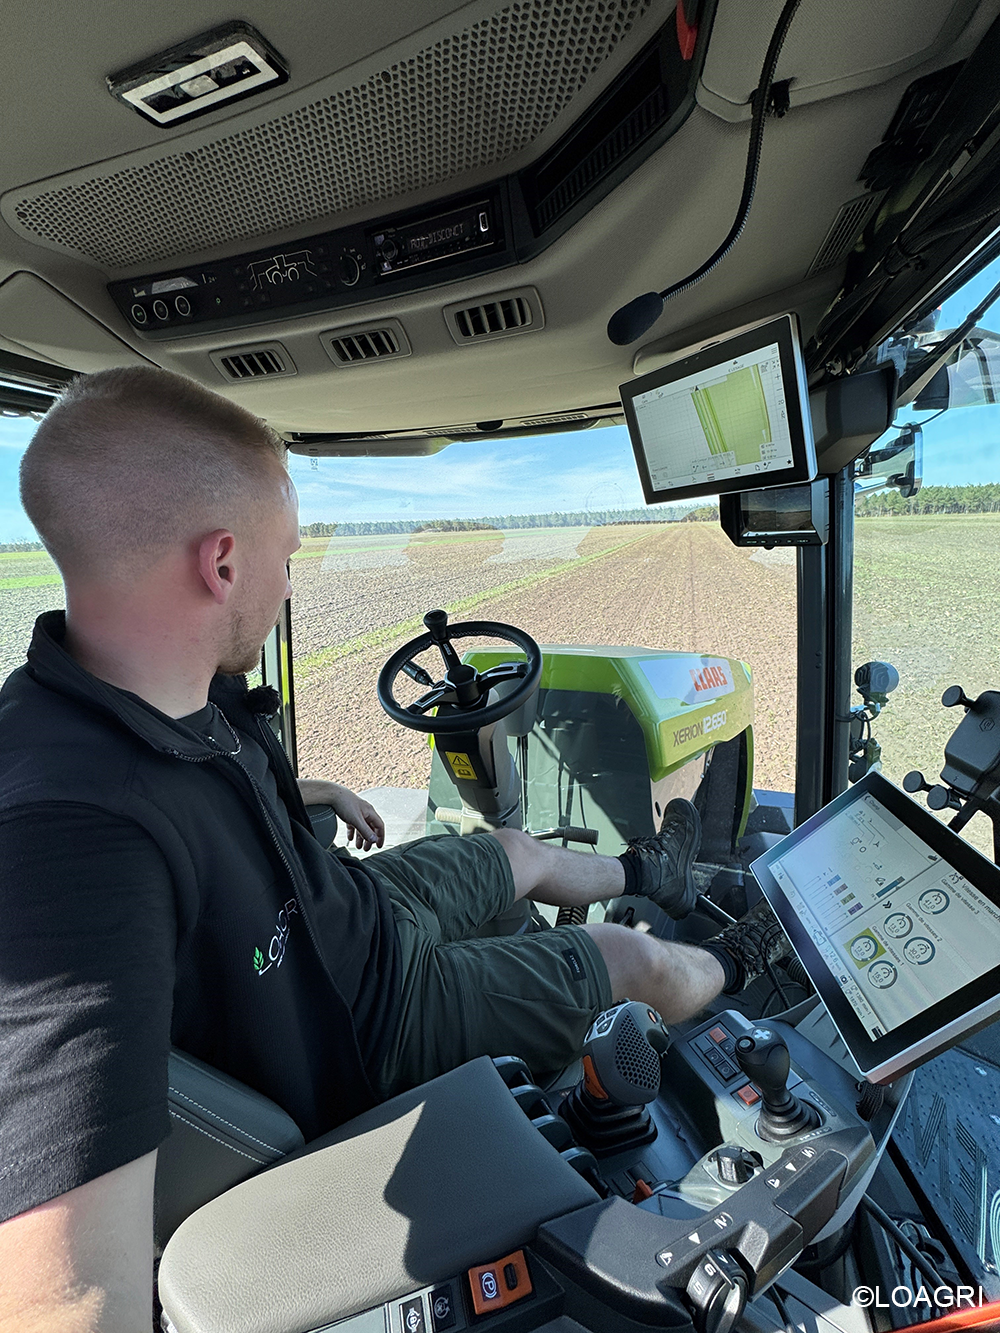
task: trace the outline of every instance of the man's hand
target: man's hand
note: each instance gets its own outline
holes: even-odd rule
[[[385,836],[385,826],[381,817],[371,804],[344,786],[331,781],[299,778],[297,783],[305,805],[322,804],[331,806],[347,828],[347,841],[349,845],[353,840],[358,850],[369,851],[373,846],[382,847]]]

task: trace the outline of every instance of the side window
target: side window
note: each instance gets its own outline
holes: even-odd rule
[[[856,494],[854,640],[854,665],[878,658],[894,665],[900,681],[871,730],[881,746],[883,773],[898,785],[910,770],[921,770],[930,784],[938,781],[945,743],[963,716],[962,708],[942,708],[941,695],[949,685],[961,685],[970,697],[1000,686],[1000,566],[997,559],[1000,525],[1000,335],[980,327],[964,342],[956,359],[913,404],[897,413],[893,431],[874,445],[872,476],[859,478]],[[945,304],[936,317],[936,327],[909,338],[910,361],[956,326],[1000,276],[1000,265],[994,264]],[[992,833],[989,821],[977,814],[964,831],[967,838],[992,859]],[[996,308],[985,319],[998,319]]]
[[[26,417],[0,417],[0,681],[23,662],[35,619],[45,610],[61,607],[64,600],[61,580],[55,566],[41,545],[19,502],[18,472],[21,459],[37,423]]]

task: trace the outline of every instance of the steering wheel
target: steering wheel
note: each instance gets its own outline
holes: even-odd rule
[[[385,663],[378,676],[377,691],[379,702],[390,718],[405,727],[428,733],[454,734],[489,725],[514,712],[531,696],[541,679],[542,652],[533,638],[513,626],[491,621],[470,621],[449,625],[446,611],[432,609],[422,618],[428,632],[402,646]],[[453,640],[465,638],[501,638],[524,650],[526,661],[503,663],[482,672],[461,661],[453,646]],[[413,703],[405,707],[396,700],[392,689],[401,671],[419,684],[431,687]],[[444,678],[436,683],[425,669],[410,659],[434,645],[438,646],[445,668]],[[490,705],[487,701],[490,689],[506,681],[519,681],[511,693]],[[454,705],[458,711],[429,718],[430,709],[442,704]]]

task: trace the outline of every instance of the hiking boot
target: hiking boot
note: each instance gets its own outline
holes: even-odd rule
[[[667,804],[658,834],[631,839],[620,860],[632,862],[626,869],[626,892],[649,898],[672,918],[679,919],[689,914],[695,906],[697,891],[692,872],[701,837],[701,820],[695,807],[689,800],[677,798]]]
[[[766,898],[762,899],[739,920],[726,927],[717,935],[703,942],[702,947],[710,946],[712,953],[723,948],[736,965],[737,979],[723,990],[727,994],[736,994],[767,973],[769,967],[791,956],[791,946]]]

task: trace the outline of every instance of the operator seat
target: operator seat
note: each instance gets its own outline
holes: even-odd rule
[[[198,1208],[236,1184],[304,1146],[304,1137],[292,1118],[270,1099],[186,1053],[172,1048],[168,1060],[168,1106],[172,1131],[158,1149],[154,1201],[154,1231],[158,1252],[181,1222]]]

